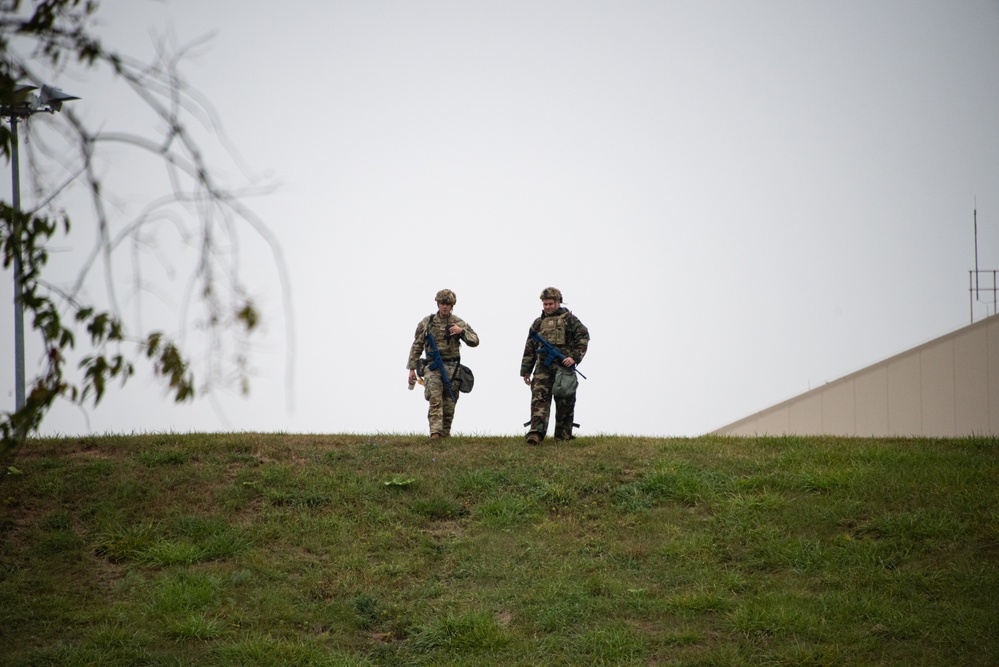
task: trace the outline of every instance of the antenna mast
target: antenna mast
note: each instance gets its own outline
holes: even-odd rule
[[[980,292],[980,277],[983,272],[979,267],[979,259],[977,215],[977,197],[975,197],[975,203],[973,215],[974,227],[975,267],[973,271],[969,271],[969,303],[971,322],[974,323],[975,307],[976,302],[981,303]],[[999,313],[999,270],[985,270],[984,273],[991,274],[992,280],[992,287],[985,286],[986,292],[992,291],[992,315]],[[987,317],[990,308],[986,302],[985,307]]]
[[[975,296],[977,301],[980,297],[979,290],[979,273],[978,250],[977,223],[977,197],[975,197],[974,214],[974,234],[975,256]]]

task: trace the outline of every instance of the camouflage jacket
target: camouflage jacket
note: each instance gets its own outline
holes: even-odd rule
[[[538,333],[565,355],[572,358],[577,364],[581,362],[586,353],[589,342],[589,333],[587,328],[571,311],[561,306],[551,316],[543,314],[532,323],[531,330]],[[524,351],[520,372],[521,377],[531,376],[537,361],[537,351],[541,344],[533,340],[529,332]]]
[[[460,359],[460,344],[463,340],[468,347],[476,347],[479,343],[479,337],[469,325],[461,319],[451,315],[444,320],[435,313],[422,319],[416,329],[407,364],[408,369],[416,369],[418,360],[423,352],[431,350],[426,338],[426,332],[428,327],[434,338],[443,360],[447,361]],[[455,323],[463,329],[461,336],[451,336],[446,331]]]

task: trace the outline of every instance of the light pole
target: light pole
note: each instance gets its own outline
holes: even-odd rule
[[[9,118],[11,134],[12,194],[12,209],[16,220],[20,213],[19,174],[19,153],[18,122],[40,112],[54,113],[61,110],[63,102],[78,99],[53,86],[42,85],[39,94],[32,93],[38,87],[27,85],[16,85],[10,103],[0,106],[0,114]],[[15,234],[14,273],[15,377],[15,410],[20,411],[25,405],[24,336],[23,327],[23,313],[21,276],[21,254],[19,234]],[[12,225],[12,232],[18,231]]]

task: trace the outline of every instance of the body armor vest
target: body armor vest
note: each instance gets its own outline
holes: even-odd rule
[[[567,341],[565,319],[569,312],[565,312],[558,316],[543,317],[539,327],[539,334],[553,345],[560,348],[566,345]]]
[[[435,314],[430,317],[427,326],[428,330],[433,336],[443,359],[458,359],[460,356],[460,336],[451,336],[447,333],[447,329],[456,322],[453,318],[449,317],[445,320]],[[425,349],[430,350],[429,343],[425,343]]]

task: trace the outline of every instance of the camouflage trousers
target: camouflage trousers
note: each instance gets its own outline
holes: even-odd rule
[[[453,385],[454,401],[448,394],[439,370],[427,370],[424,374],[424,398],[429,402],[428,413],[429,430],[431,434],[436,433],[445,437],[450,436],[451,426],[454,416],[456,402],[459,394]],[[458,362],[445,362],[445,368],[449,378],[453,377]]]
[[[531,402],[531,411],[530,432],[537,433],[544,437],[548,428],[550,410],[553,399],[555,406],[555,425],[554,434],[556,438],[569,438],[572,434],[574,417],[575,395],[567,398],[553,398],[552,393],[556,372],[554,365],[547,367],[539,363],[534,373],[531,384],[532,397]]]

